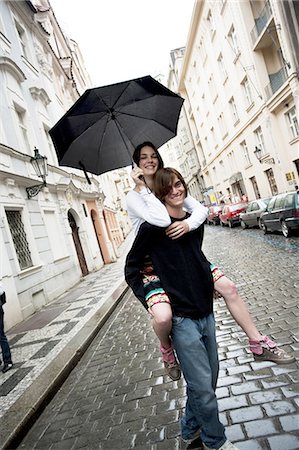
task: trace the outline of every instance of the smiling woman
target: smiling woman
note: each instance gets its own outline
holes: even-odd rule
[[[95,85],[103,85],[150,74],[156,75],[160,74],[167,75],[170,50],[185,46],[194,3],[194,0],[154,0],[150,1],[131,0],[127,2],[116,0],[112,2],[93,0],[87,0],[83,2],[75,2],[71,0],[51,0],[51,4],[64,32],[78,43],[88,70]]]

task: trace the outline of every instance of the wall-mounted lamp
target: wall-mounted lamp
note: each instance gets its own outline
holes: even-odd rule
[[[35,156],[31,157],[30,161],[38,177],[40,177],[43,181],[42,183],[26,188],[26,191],[29,199],[37,195],[40,191],[40,190],[46,186],[46,178],[48,174],[47,161],[47,157],[40,155],[38,150],[35,146],[34,151],[34,155]]]
[[[275,161],[273,157],[264,159],[262,159],[262,151],[260,147],[255,146],[255,148],[254,152],[253,152],[260,163],[276,164],[275,163]]]

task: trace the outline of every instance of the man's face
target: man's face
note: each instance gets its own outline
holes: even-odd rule
[[[186,196],[185,188],[180,180],[177,176],[175,176],[171,186],[171,188],[169,192],[165,197],[164,201],[167,207],[168,206],[169,206],[173,208],[181,208],[183,205],[184,200]]]
[[[141,149],[140,153],[139,168],[142,169],[145,176],[152,176],[156,173],[158,169],[159,163],[156,151],[152,148],[148,146],[146,146]]]

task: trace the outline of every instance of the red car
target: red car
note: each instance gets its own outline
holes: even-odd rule
[[[219,216],[222,211],[222,208],[223,207],[215,205],[217,206],[210,206],[208,210],[207,223],[210,224],[216,225],[220,223],[220,221]]]
[[[220,224],[223,226],[227,225],[231,228],[235,225],[239,225],[240,223],[240,214],[244,212],[245,211],[247,207],[247,203],[235,203],[237,204],[233,204],[225,205],[219,217],[220,219]]]

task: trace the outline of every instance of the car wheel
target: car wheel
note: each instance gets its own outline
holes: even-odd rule
[[[260,227],[264,234],[267,234],[268,232],[268,230],[266,226],[263,221],[258,222],[260,223]]]
[[[239,222],[241,223],[241,227],[244,229],[247,229],[248,227],[248,225],[242,220]]]
[[[284,237],[286,238],[290,237],[291,233],[291,231],[287,226],[284,220],[281,223],[281,230],[283,234]]]

